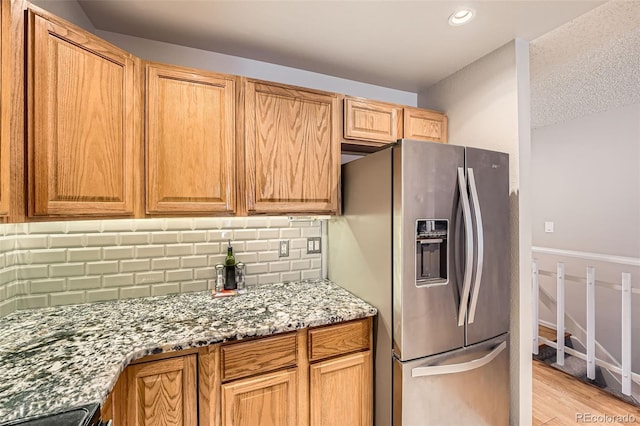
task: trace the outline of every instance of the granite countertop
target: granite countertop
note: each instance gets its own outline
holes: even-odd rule
[[[205,346],[219,342],[256,336],[262,336],[376,315],[376,309],[329,280],[308,280],[299,282],[262,286],[247,294],[234,297],[213,299],[209,292],[190,293],[22,311],[16,312],[0,319],[0,424],[14,420],[65,411],[81,405],[104,402],[120,374],[131,361],[152,354]]]

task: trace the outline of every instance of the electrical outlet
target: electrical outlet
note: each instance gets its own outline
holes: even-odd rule
[[[279,257],[288,257],[289,255],[289,241],[287,240],[282,240],[280,241],[279,252]]]
[[[321,253],[321,238],[319,237],[311,237],[307,238],[307,254]]]

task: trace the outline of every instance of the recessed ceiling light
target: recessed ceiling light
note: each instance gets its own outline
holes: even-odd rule
[[[448,20],[450,25],[454,26],[458,26],[463,25],[471,21],[475,16],[475,10],[469,8],[465,8],[457,11],[450,15]]]

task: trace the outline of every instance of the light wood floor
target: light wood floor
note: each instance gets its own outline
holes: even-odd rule
[[[533,426],[544,426],[587,424],[625,425],[640,425],[640,409],[626,403],[603,391],[594,386],[584,383],[539,361],[533,360]],[[588,420],[587,415],[593,416]]]

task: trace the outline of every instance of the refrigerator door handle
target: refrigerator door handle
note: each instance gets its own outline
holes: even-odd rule
[[[484,259],[484,242],[483,225],[474,173],[473,168],[468,168],[468,176],[470,192],[470,198],[476,220],[476,236],[477,246],[475,271],[475,275],[469,312],[468,323],[470,324],[474,322],[478,299],[480,285],[482,276]]]
[[[471,212],[468,194],[467,193],[467,183],[463,167],[458,167],[458,179],[465,229],[465,262],[463,282],[463,289],[461,294],[460,303],[458,314],[458,326],[464,326],[471,286],[473,255],[473,238]]]
[[[482,357],[466,362],[457,364],[445,365],[439,365],[413,368],[411,372],[412,377],[419,377],[439,375],[459,373],[468,371],[483,367],[488,364],[507,348],[507,342],[503,341],[491,350],[492,351]]]

